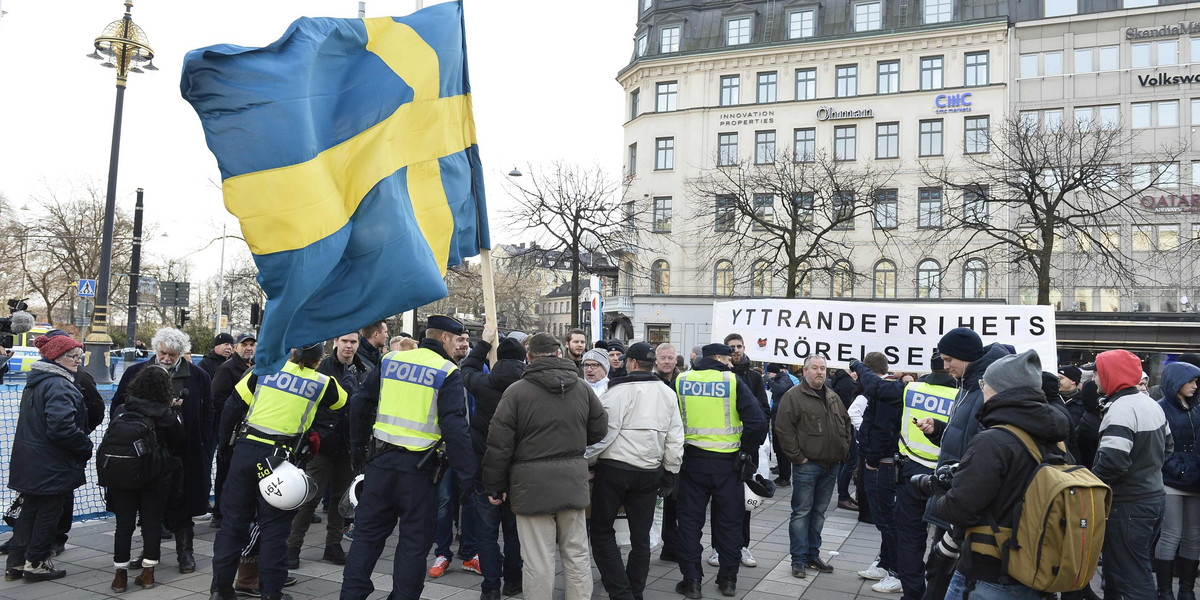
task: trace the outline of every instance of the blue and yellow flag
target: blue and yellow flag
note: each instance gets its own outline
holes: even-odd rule
[[[259,271],[259,281],[268,297],[258,344],[256,372],[273,372],[281,368],[290,348],[328,339],[446,296],[444,270],[490,246],[481,168],[474,126],[460,1],[431,6],[406,17],[362,19],[302,18],[293,23],[280,40],[262,48],[217,45],[188,52],[184,64],[180,91],[200,116],[208,145],[218,160],[226,208],[237,217]]]

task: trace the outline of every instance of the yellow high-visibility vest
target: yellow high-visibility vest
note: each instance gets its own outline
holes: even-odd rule
[[[432,350],[425,348],[418,348],[413,350],[390,352],[382,358],[380,368],[381,377],[380,398],[377,417],[373,430],[374,438],[413,451],[420,451],[433,447],[442,436],[438,420],[438,396],[447,377],[457,368],[454,364]]]
[[[956,388],[933,385],[921,382],[912,382],[905,387],[903,402],[904,407],[901,419],[901,434],[900,453],[929,468],[935,468],[937,464],[940,448],[931,442],[913,421],[929,417],[942,422],[948,421],[951,408],[958,392]]]
[[[708,451],[730,453],[738,451],[741,445],[742,422],[736,406],[737,380],[732,372],[714,370],[689,371],[678,376],[676,386],[685,434],[685,443]]]
[[[297,438],[309,428],[315,418],[315,410],[330,385],[336,386],[340,396],[338,401],[332,408],[336,410],[345,404],[346,394],[333,379],[289,360],[279,372],[258,378],[254,392],[250,393],[248,384],[250,372],[237,384],[237,390],[241,398],[250,405],[245,420],[248,427],[247,438],[267,443],[277,443]]]

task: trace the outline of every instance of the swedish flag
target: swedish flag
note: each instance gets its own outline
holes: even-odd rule
[[[481,168],[474,130],[461,1],[430,6],[407,17],[363,19],[302,18],[293,23],[280,40],[260,49],[218,44],[186,54],[180,90],[199,115],[209,147],[218,160],[226,208],[237,217],[259,270],[259,281],[268,297],[258,348],[257,372],[273,372],[281,368],[289,349],[333,337],[446,296],[444,270],[490,246]]]

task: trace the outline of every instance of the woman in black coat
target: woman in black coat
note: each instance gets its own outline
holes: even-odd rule
[[[125,402],[129,384],[141,370],[155,363],[171,372],[173,397],[183,400],[177,410],[183,422],[186,440],[182,455],[177,456],[182,460],[182,492],[168,503],[163,526],[174,532],[180,571],[184,573],[194,572],[193,542],[194,531],[192,518],[208,513],[212,466],[210,457],[206,450],[212,443],[214,432],[214,417],[210,378],[205,372],[182,358],[190,348],[188,337],[177,329],[164,328],[157,331],[151,343],[156,355],[149,361],[130,366],[125,372],[112,401],[112,413]]]
[[[160,540],[163,514],[168,501],[169,487],[163,484],[176,476],[181,463],[176,456],[181,455],[185,444],[183,424],[175,410],[182,402],[173,397],[170,374],[166,370],[157,366],[141,369],[131,383],[119,419],[139,418],[154,429],[159,464],[158,477],[137,489],[124,489],[112,484],[106,491],[107,508],[116,515],[116,527],[114,543],[114,564],[116,572],[111,588],[118,593],[126,591],[132,536],[140,517],[143,539],[142,573],[135,582],[146,590],[155,586],[154,571],[160,557]]]

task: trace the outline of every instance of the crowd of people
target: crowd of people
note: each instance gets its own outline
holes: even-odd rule
[[[857,573],[879,593],[901,593],[904,599],[1039,598],[1047,594],[1009,562],[1003,540],[971,532],[1014,531],[1032,480],[1047,464],[1080,465],[1097,478],[1107,508],[1101,555],[1105,598],[1192,598],[1200,557],[1200,468],[1195,411],[1200,355],[1181,354],[1152,388],[1138,356],[1123,350],[1103,351],[1092,364],[1045,370],[1037,353],[983,340],[967,327],[943,335],[925,375],[893,372],[885,354],[872,350],[840,371],[828,371],[824,356],[809,356],[797,367],[752,364],[738,333],[692,349],[687,359],[668,343],[597,341],[590,349],[580,329],[560,338],[485,328],[474,344],[461,321],[435,314],[418,340],[404,333],[389,338],[386,321],[294,351],[282,371],[262,376],[253,373],[255,336],[220,334],[198,365],[189,361],[190,339],[177,329],[161,328],[151,341],[152,358],[126,369],[108,408],[109,428],[96,448],[88,435],[105,419],[105,404],[81,366],[82,345],[56,329],[34,341],[43,358],[34,365],[25,386],[10,465],[9,488],[19,491],[5,577],[38,582],[66,575],[51,559],[63,551],[76,490],[93,455],[108,509],[115,515],[113,592],[125,592],[131,569],[140,588],[153,588],[163,539],[174,539],[178,570],[194,572],[195,518],[209,513],[215,529],[211,598],[284,598],[322,500],[328,506],[322,560],[344,567],[341,598],[361,600],[375,591],[372,574],[389,538],[395,540],[391,598],[419,598],[425,582],[454,568],[457,528],[459,569],[481,575],[481,600],[521,594],[532,600],[552,597],[556,559],[561,561],[567,599],[591,598],[593,562],[610,599],[641,599],[649,572],[656,505],[662,503],[661,560],[679,564],[678,594],[702,598],[705,563],[716,570],[715,590],[726,597],[736,595],[739,569],[758,566],[749,546],[753,509],[780,488],[790,488],[789,552],[793,577],[834,571],[822,553],[822,531],[830,505],[857,512],[880,531],[879,556]],[[1093,598],[1085,558],[1082,579],[1061,598]],[[772,482],[758,452],[769,437],[776,476]],[[620,520],[627,527],[630,550],[624,558],[616,540]],[[142,555],[132,557],[132,535],[141,526]],[[706,560],[701,539],[707,522],[713,548]]]

